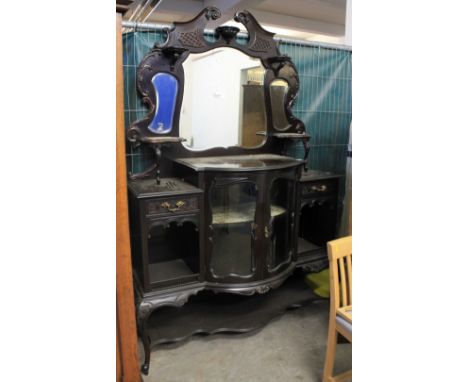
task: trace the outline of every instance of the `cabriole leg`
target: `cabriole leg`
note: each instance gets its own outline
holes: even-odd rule
[[[142,341],[144,348],[144,361],[141,367],[141,371],[144,375],[148,375],[149,369],[151,350],[151,339],[147,332],[147,325],[148,317],[146,317],[140,320],[139,321],[139,326],[138,328],[140,337]]]

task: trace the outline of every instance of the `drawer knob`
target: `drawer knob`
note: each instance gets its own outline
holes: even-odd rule
[[[317,192],[325,192],[327,190],[327,186],[324,184],[320,184],[322,185],[313,185],[311,186],[311,190]]]
[[[166,208],[168,211],[173,212],[179,211],[185,204],[185,202],[181,200],[180,200],[176,202],[175,207],[171,207],[170,203],[166,202],[162,203],[161,206],[162,208]]]

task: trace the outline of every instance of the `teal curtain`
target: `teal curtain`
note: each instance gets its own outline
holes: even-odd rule
[[[309,168],[345,174],[346,170],[346,158],[351,118],[351,58],[353,54],[349,51],[336,48],[308,46],[281,42],[279,46],[281,53],[289,55],[296,66],[300,77],[300,89],[297,101],[293,108],[294,115],[301,119],[305,124],[307,132],[311,135],[309,161]],[[155,42],[161,43],[166,39],[160,31],[139,31],[123,34],[123,49],[125,112],[125,125],[127,129],[132,122],[145,116],[148,111],[138,97],[135,80],[137,66],[144,56],[153,46]],[[141,146],[136,149],[127,144],[127,159],[128,171],[137,172],[141,171],[151,164],[152,152]],[[290,156],[303,157],[303,151],[301,143],[291,145],[289,152]]]
[[[281,52],[291,57],[297,68],[300,80],[300,88],[298,97],[293,109],[294,114],[305,123],[307,133],[311,134],[309,161],[309,168],[314,169],[344,174],[346,170],[346,159],[351,119],[351,51],[325,47],[280,43]],[[297,144],[290,149],[290,156],[302,157],[302,144]]]

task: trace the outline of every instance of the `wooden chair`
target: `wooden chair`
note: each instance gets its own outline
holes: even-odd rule
[[[330,275],[330,310],[328,340],[323,377],[323,382],[339,382],[350,381],[352,377],[352,370],[333,377],[333,368],[335,359],[338,333],[344,336],[348,341],[352,342],[352,237],[348,236],[343,238],[328,242],[327,247],[328,251]]]

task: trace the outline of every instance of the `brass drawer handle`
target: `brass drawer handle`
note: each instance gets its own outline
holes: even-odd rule
[[[311,187],[311,191],[320,192],[325,192],[327,190],[327,186],[324,184],[320,184],[322,185],[312,185]]]
[[[162,208],[166,208],[168,211],[173,212],[179,211],[185,204],[185,202],[181,200],[180,200],[176,202],[175,207],[171,207],[170,203],[166,202],[162,203],[161,206]]]

